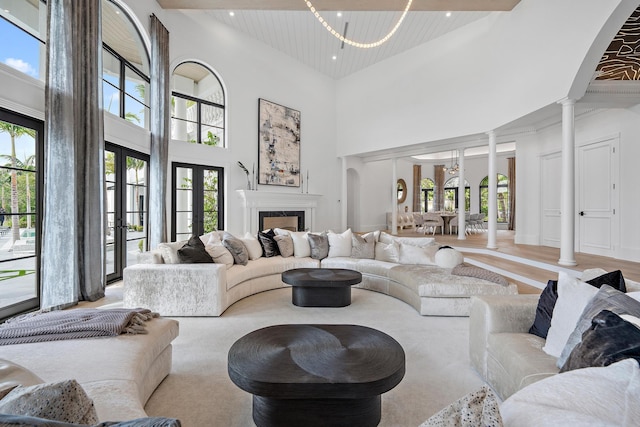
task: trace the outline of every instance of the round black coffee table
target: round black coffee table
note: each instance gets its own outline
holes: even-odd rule
[[[298,268],[282,272],[282,281],[292,286],[292,303],[297,306],[306,307],[344,307],[351,304],[351,286],[362,282],[362,276],[360,272],[348,269],[330,268]]]
[[[293,324],[266,327],[249,333],[234,343],[228,352],[228,372],[231,379],[237,386],[253,395],[253,419],[258,427],[275,426],[303,426],[308,427],[347,426],[354,427],[377,426],[381,418],[381,394],[390,390],[402,380],[405,372],[405,353],[397,341],[381,331],[359,325],[330,325]]]

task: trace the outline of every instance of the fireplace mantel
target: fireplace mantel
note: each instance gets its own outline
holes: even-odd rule
[[[244,232],[248,231],[252,234],[257,234],[258,230],[258,212],[263,211],[278,211],[301,210],[305,211],[305,227],[311,230],[315,228],[315,214],[318,201],[322,196],[317,194],[276,192],[244,190],[235,190],[242,201],[242,205],[244,212]]]

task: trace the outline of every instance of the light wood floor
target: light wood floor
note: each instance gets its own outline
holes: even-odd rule
[[[561,266],[557,264],[560,254],[560,249],[543,246],[539,246],[515,244],[513,240],[514,231],[498,230],[497,235],[497,250],[487,250],[487,232],[468,235],[465,240],[459,240],[457,235],[435,234],[436,241],[441,245],[445,244],[457,248],[463,252],[468,262],[482,263],[515,275],[511,280],[518,284],[520,293],[539,293],[549,279],[557,279],[557,272],[562,269],[581,271],[591,268],[601,268],[607,271],[621,270],[625,278],[640,282],[640,263],[593,255],[576,253],[577,266],[569,267]],[[422,236],[422,234],[404,230],[400,235],[405,236]],[[531,285],[531,281],[536,281],[537,285]]]

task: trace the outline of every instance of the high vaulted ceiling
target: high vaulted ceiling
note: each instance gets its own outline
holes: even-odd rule
[[[391,39],[379,47],[368,49],[361,49],[344,44],[328,32],[309,10],[304,0],[156,0],[165,9],[181,9],[187,14],[204,14],[213,20],[222,22],[264,43],[335,79],[339,79],[383,60],[448,33],[497,11],[505,12],[514,8],[521,0],[413,0],[410,10],[401,26]],[[367,43],[376,41],[383,37],[394,27],[406,5],[406,0],[314,0],[313,4],[327,22],[339,32],[343,34],[346,26],[346,37],[359,42]],[[338,17],[336,12],[341,12],[342,16]]]

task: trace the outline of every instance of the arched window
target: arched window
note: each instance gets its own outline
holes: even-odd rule
[[[117,4],[112,0],[102,0],[103,71],[103,109],[141,127],[149,129],[149,55],[139,31],[127,13]]]
[[[4,64],[32,77],[43,81],[45,77],[46,45],[45,47],[46,33],[47,11],[46,4],[42,1],[28,1],[0,1],[0,39],[4,40],[0,45],[0,59]]]
[[[172,80],[173,89],[172,96],[172,139],[221,147],[225,146],[224,132],[225,128],[225,93],[220,80],[213,72],[203,65],[195,62],[184,62],[176,67],[173,73]]]
[[[444,209],[447,211],[454,211],[459,209],[458,204],[458,193],[459,177],[456,176],[451,178],[445,182],[444,189]],[[470,211],[470,187],[468,182],[465,178],[465,211]]]
[[[429,178],[425,178],[421,180],[421,208],[422,212],[433,211],[434,193],[434,181]]]
[[[508,177],[502,174],[497,174],[497,222],[502,223],[508,222],[509,214],[509,191],[508,186],[509,182]],[[484,214],[484,220],[487,221],[488,209],[488,183],[489,179],[487,175],[481,182],[479,187],[480,205],[480,212]]]

